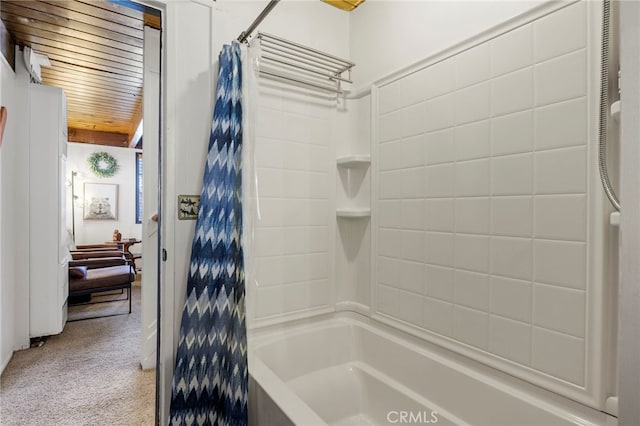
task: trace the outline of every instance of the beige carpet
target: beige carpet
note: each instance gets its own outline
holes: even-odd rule
[[[68,323],[60,335],[49,337],[43,346],[16,352],[0,379],[0,425],[44,425],[48,426],[81,425],[154,425],[155,387],[155,371],[142,371],[140,367],[140,286],[134,286],[132,314]],[[128,302],[107,303],[70,308],[70,315],[90,315],[100,311],[107,312],[116,309],[120,312],[128,312]]]

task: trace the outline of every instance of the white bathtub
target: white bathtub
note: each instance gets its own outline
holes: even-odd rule
[[[251,333],[249,339],[250,398],[249,406],[250,425],[385,425],[389,424],[482,425],[616,425],[614,418],[447,351],[421,341],[355,314],[342,313],[314,321],[270,328]]]

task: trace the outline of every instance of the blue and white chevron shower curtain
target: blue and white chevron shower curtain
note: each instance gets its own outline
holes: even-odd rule
[[[242,101],[241,52],[239,43],[235,42],[231,45],[225,45],[219,56],[220,66],[213,120],[206,162],[200,206],[192,248],[186,299],[183,312],[173,380],[170,410],[170,425],[247,425],[248,378],[245,315],[245,289],[242,240],[241,174],[242,128]]]

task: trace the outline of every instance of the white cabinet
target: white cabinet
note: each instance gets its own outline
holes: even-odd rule
[[[68,285],[68,263],[69,255],[66,243],[66,166],[67,144],[66,99],[62,89],[43,85],[32,84],[29,88],[29,212],[30,232],[28,237],[30,241],[29,260],[30,338],[61,333],[66,321]]]

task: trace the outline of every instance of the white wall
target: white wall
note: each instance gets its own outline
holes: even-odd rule
[[[80,173],[75,180],[75,194],[80,197],[76,202],[75,213],[75,226],[76,244],[94,244],[112,240],[113,229],[118,229],[122,234],[122,238],[133,238],[140,239],[142,234],[142,224],[135,224],[135,186],[136,182],[135,171],[135,162],[136,152],[142,151],[133,149],[80,143],[68,143],[67,179],[70,183],[72,170]],[[84,183],[106,183],[118,185],[118,207],[117,220],[83,220],[83,209],[82,204]],[[95,152],[107,152],[117,160],[120,169],[114,176],[107,178],[98,177],[92,173],[87,162],[90,155]],[[68,202],[67,210],[67,226],[70,231],[72,227],[71,216],[71,190],[69,186],[67,198]],[[136,246],[131,250],[140,252],[140,246]]]
[[[350,44],[351,60],[357,64],[352,73],[357,87],[363,87],[393,71],[403,68],[488,29],[545,2],[541,0],[523,1],[518,0],[502,1],[428,1],[424,0],[408,1],[369,0],[350,14]]]
[[[254,32],[254,36],[259,32],[269,33],[346,59],[349,55],[349,14],[317,1],[284,0],[278,4]],[[266,5],[266,1],[252,1],[220,0],[216,2],[215,37],[217,47],[236,39],[258,15]]]

